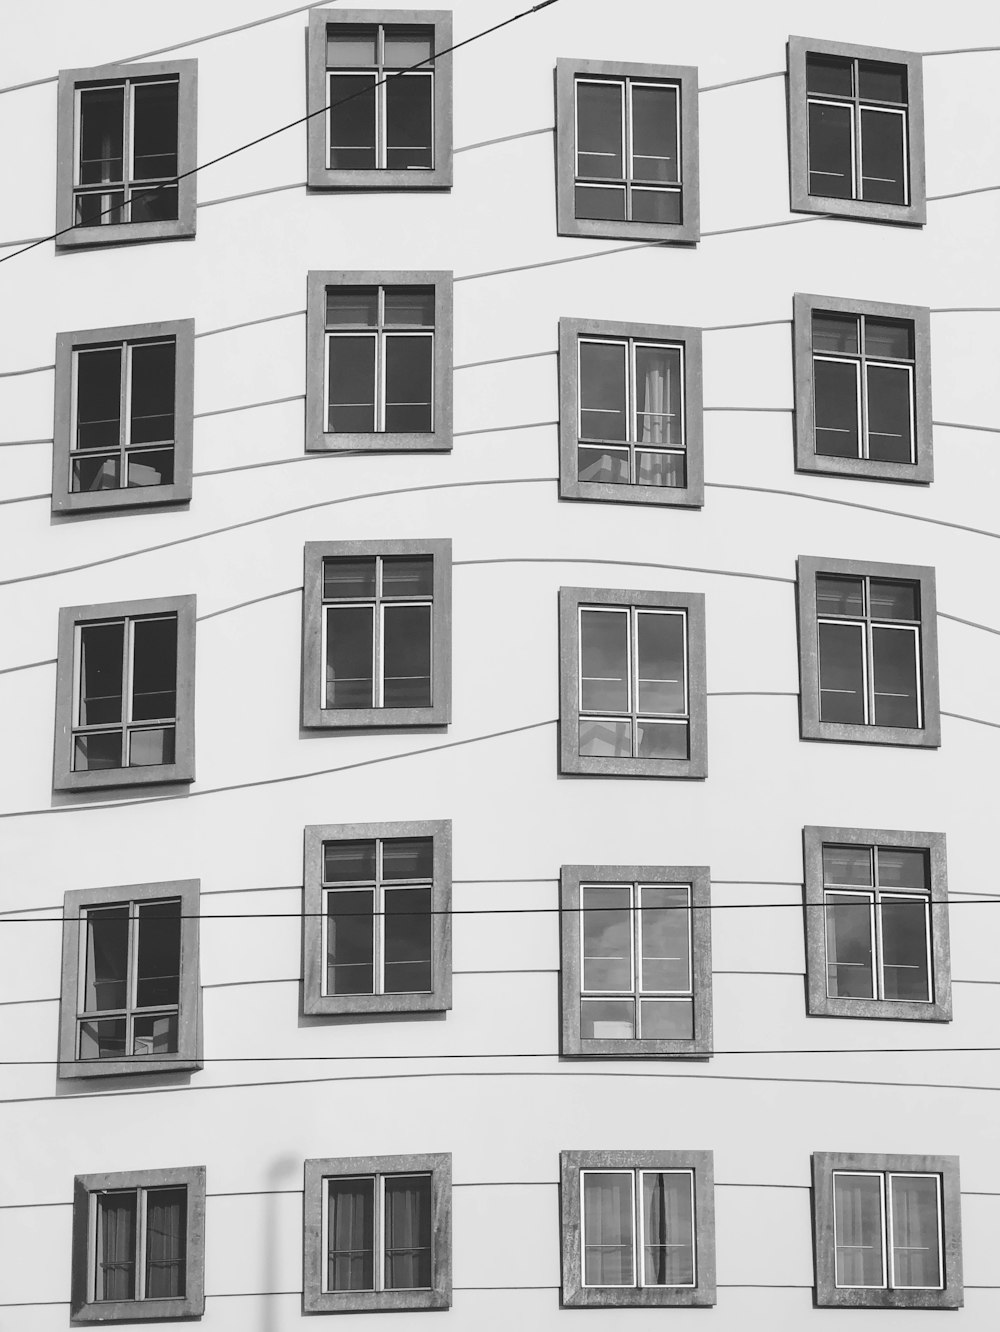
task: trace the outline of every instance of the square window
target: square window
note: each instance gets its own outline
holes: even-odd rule
[[[451,541],[429,540],[310,542],[305,545],[302,713],[303,727],[332,729],[366,727],[444,726],[450,721]]]
[[[57,232],[56,247],[65,248],[195,236],[196,220],[196,164],[197,60],[186,60],[119,65],[60,71],[58,89]]]
[[[201,1069],[202,1047],[199,965],[199,881],[187,880],[67,892],[64,896],[62,987],[60,1003],[59,1077],[94,1077]]]
[[[928,747],[940,746],[940,713],[938,687],[935,570],[925,566],[887,564],[799,556],[798,565],[801,738]]]
[[[449,450],[452,446],[452,278],[450,272],[311,272],[308,279],[307,318],[306,452],[373,452]]]
[[[205,1167],[190,1167],[77,1176],[74,1181],[71,1319],[76,1323],[151,1321],[200,1317],[204,1312]]]
[[[71,512],[126,508],[184,502],[191,498],[192,472],[194,320],[185,320],[58,334],[56,352],[55,421],[53,460],[53,511]]]
[[[712,1052],[710,877],[708,867],[620,866],[563,866],[561,870],[561,995],[563,1056],[629,1057],[698,1056]]]
[[[587,60],[558,59],[556,81],[557,230],[559,235],[647,240],[694,245],[699,239],[697,68]]]
[[[332,1313],[448,1309],[451,1304],[451,1154],[435,1154],[311,1160],[305,1161],[304,1313]]]
[[[912,225],[926,223],[922,75],[922,59],[918,54],[791,36],[788,41],[788,74],[791,211]]]
[[[440,190],[452,187],[452,59],[437,59],[453,46],[451,11],[329,10],[311,12],[308,39],[308,187],[326,190]]]
[[[929,483],[933,478],[930,372],[930,321],[928,308],[796,294],[794,300],[794,324],[796,467],[801,471],[884,480]]]
[[[691,328],[561,318],[560,323],[560,492],[561,498],[696,507],[704,502],[701,331]]]
[[[570,774],[700,778],[707,776],[707,705],[706,701],[704,599],[702,594],[583,588],[560,589],[560,772]]]
[[[919,1156],[818,1152],[813,1154],[813,1202],[816,1266],[816,1304],[821,1307],[955,1309],[964,1303],[961,1250],[961,1201],[958,1157],[952,1156]]]
[[[304,1012],[311,1015],[445,1011],[451,1007],[451,826],[449,820],[420,822],[311,826],[305,829],[304,956]]]
[[[706,1151],[565,1151],[561,1152],[562,1307],[612,1307],[713,1306],[716,1300],[713,1155]]]
[[[56,729],[54,789],[61,790],[194,781],[194,681],[196,596],[188,596],[65,608],[60,611],[57,668]]]

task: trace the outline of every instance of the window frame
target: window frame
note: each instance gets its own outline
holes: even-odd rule
[[[54,239],[57,250],[190,237],[196,234],[197,175],[193,173],[197,164],[197,58],[155,62],[114,64],[60,71],[58,78],[56,231],[62,233]],[[89,226],[75,225],[77,91],[82,85],[152,79],[176,75],[178,80],[178,142],[177,146],[178,218]]]
[[[924,138],[922,58],[919,54],[891,49],[794,36],[790,36],[787,43],[790,203],[790,211],[922,227],[926,222],[925,145]],[[905,130],[910,203],[902,204],[810,195],[808,175],[808,108],[806,82],[806,58],[811,54],[905,66],[907,81]],[[852,148],[852,161],[857,166],[857,145]]]
[[[793,356],[794,364],[796,469],[802,472],[912,483],[930,484],[933,480],[933,443],[930,360],[930,310],[923,307],[796,293],[793,299]],[[866,458],[852,458],[818,454],[815,449],[815,398],[812,335],[812,319],[814,312],[826,312],[904,321],[912,323],[914,344],[913,371],[913,425],[915,462],[905,463]]]
[[[450,539],[405,539],[367,541],[305,542],[304,551],[302,683],[302,728],[338,731],[363,728],[444,727],[451,721],[451,588],[452,544]],[[323,618],[323,561],[327,559],[413,555],[431,556],[434,562],[431,627],[431,670],[432,704],[428,707],[384,707],[333,709],[324,707]]]
[[[961,1202],[959,1160],[958,1156],[815,1152],[812,1156],[813,1221],[815,1254],[815,1302],[818,1307],[958,1309],[964,1304],[961,1237]],[[834,1210],[834,1173],[904,1174],[937,1175],[940,1181],[939,1231],[942,1253],[942,1287],[938,1289],[910,1287],[840,1287],[836,1286]]]
[[[57,333],[55,363],[55,394],[52,493],[52,511],[62,513],[140,508],[190,502],[192,490],[194,341],[194,319],[187,319]],[[174,407],[174,481],[167,485],[130,488],[126,486],[92,492],[71,490],[70,467],[76,427],[75,406],[76,359],[79,352],[105,344],[131,344],[173,338],[175,345]]]
[[[705,595],[700,593],[576,587],[562,587],[559,592],[560,658],[559,772],[570,775],[616,776],[699,779],[707,777],[707,722],[705,612]],[[683,611],[686,617],[689,758],[685,759],[580,755],[579,746],[580,697],[579,692],[580,648],[579,611],[588,607],[639,610]]]
[[[565,58],[559,57],[556,66],[556,194],[557,234],[561,236],[594,237],[658,241],[662,243],[695,246],[700,237],[698,94],[698,67]],[[589,78],[679,85],[678,103],[680,119],[680,187],[683,221],[677,224],[626,220],[577,218],[575,211],[576,159],[576,79]]]
[[[305,1314],[449,1309],[452,1301],[452,1153],[416,1154],[310,1159],[304,1162],[304,1263],[303,1310]],[[325,1180],[338,1177],[401,1175],[417,1173],[431,1175],[432,1287],[426,1288],[360,1291],[324,1291]],[[374,1229],[384,1250],[383,1216],[376,1214]]]
[[[60,608],[59,613],[53,790],[60,791],[189,782],[195,781],[195,661],[196,595],[185,595]],[[171,614],[177,617],[177,654],[175,734],[175,755],[173,763],[134,767],[77,771],[73,769],[74,721],[77,697],[77,627],[92,621],[123,619],[127,621]]]
[[[560,498],[700,509],[704,502],[702,330],[696,328],[562,317],[559,321],[560,437]],[[687,484],[681,488],[634,483],[624,484],[580,480],[578,459],[579,441],[579,344],[589,339],[630,343],[665,343],[682,346],[682,387],[684,446]],[[630,451],[639,447],[639,441],[624,441]]]
[[[206,1174],[205,1166],[185,1167],[79,1175],[74,1178],[72,1245],[71,1319],[74,1324],[197,1318],[203,1315],[205,1305],[204,1274]],[[93,1269],[96,1259],[91,1218],[91,1198],[100,1192],[184,1186],[187,1191],[185,1266],[185,1295],[181,1297],[108,1301],[98,1301],[91,1298]]]
[[[305,449],[306,453],[385,452],[431,452],[452,450],[453,442],[453,279],[451,270],[310,270],[307,281]],[[425,432],[328,432],[325,428],[327,417],[326,331],[326,289],[338,286],[411,287],[433,287],[435,292],[435,321],[433,331],[432,431]]]
[[[929,748],[939,748],[941,742],[935,569],[927,566],[804,556],[799,556],[797,562],[797,597],[800,673],[800,733],[802,739]],[[849,722],[824,721],[820,719],[819,651],[816,582],[818,574],[911,582],[918,585],[920,606],[918,659],[922,705],[921,726],[913,728]]]
[[[451,10],[351,10],[323,9],[310,12],[307,41],[308,126],[307,131],[307,183],[309,190],[342,191],[451,190],[453,182],[453,82],[451,57],[437,55],[453,47]],[[323,113],[327,105],[327,28],[337,26],[434,26],[433,101],[433,135],[434,167],[427,170],[376,168],[349,169],[328,167],[329,117]]]
[[[563,1308],[594,1307],[598,1308],[687,1306],[708,1307],[716,1304],[714,1188],[713,1152],[709,1151],[563,1150],[560,1154],[560,1201],[562,1262],[560,1303]],[[692,1171],[694,1175],[694,1246],[696,1283],[692,1286],[585,1286],[583,1280],[582,1245],[583,1236],[581,1172],[594,1170],[636,1171]]]

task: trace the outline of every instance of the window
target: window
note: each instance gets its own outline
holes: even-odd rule
[[[59,1072],[60,1077],[92,1077],[198,1069],[202,1067],[199,965],[199,882],[190,880],[66,892],[64,899],[62,986],[60,1005]]]
[[[916,566],[798,557],[798,581],[801,689],[801,728],[803,738],[934,747],[940,745],[940,718],[938,697],[935,578],[933,569]]]
[[[67,512],[173,503],[190,500],[192,460],[194,320],[186,320],[57,335],[56,357],[56,411],[53,459],[53,510]]]
[[[560,589],[561,684],[560,771],[564,773],[666,777],[703,777],[707,775],[704,601],[702,594],[575,588]]]
[[[59,75],[58,114],[58,178],[57,231],[72,228],[56,238],[58,248],[193,236],[196,224],[196,168],[196,59],[64,70]]]
[[[561,1152],[562,1305],[566,1307],[661,1306],[712,1306],[716,1299],[713,1178],[713,1153],[705,1151],[672,1152],[566,1151]]]
[[[307,302],[307,354],[306,451],[382,451],[443,450],[452,448],[452,274],[429,270],[424,272],[310,272]]]
[[[194,676],[195,596],[189,596],[66,608],[60,610],[57,676],[57,715],[54,787],[59,790],[194,780]]]
[[[788,45],[791,211],[918,225],[926,222],[921,56],[902,52],[790,36]]]
[[[307,543],[305,549],[303,684],[303,726],[318,728],[388,727],[448,724],[450,714],[451,542],[447,540]]]
[[[959,1162],[957,1157],[819,1153],[812,1154],[816,1267],[816,1304],[822,1306],[893,1308],[959,1308],[963,1303]]]
[[[558,59],[556,80],[557,190],[557,230],[560,235],[605,237],[693,244],[699,240],[697,68],[688,67]]]
[[[309,95],[308,150],[308,187],[339,190],[449,189],[452,184],[452,70],[450,57],[435,59],[453,46],[451,11],[322,10],[311,13],[308,42]]]
[[[405,823],[311,826],[305,829],[304,1010],[307,1014],[386,1013],[448,1010],[451,1006],[451,824],[447,820]]]
[[[451,1306],[451,1154],[438,1154],[311,1160],[305,1162],[305,1204],[304,1313],[321,1313],[446,1309]]]
[[[190,1167],[77,1176],[74,1185],[72,1289],[71,1317],[75,1323],[105,1323],[117,1321],[154,1321],[200,1317],[204,1312],[205,1167]]]
[[[929,309],[798,294],[794,298],[796,461],[799,470],[886,480],[930,482],[933,478],[930,377],[930,328]]]
[[[561,878],[562,1010],[562,1055],[656,1057],[710,1054],[712,1044],[710,881],[707,867],[574,866],[563,866]]]
[[[560,319],[560,493],[563,498],[700,507],[703,501],[701,333],[698,329],[565,319]]]

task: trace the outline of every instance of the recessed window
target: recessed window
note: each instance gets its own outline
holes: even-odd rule
[[[452,89],[450,57],[437,59],[452,46],[452,24],[450,11],[321,10],[311,13],[309,31],[309,187],[321,189],[449,189],[452,182]]]
[[[866,741],[876,743],[935,746],[941,742],[937,685],[936,608],[933,570],[922,567],[877,564],[799,557],[800,647],[802,682],[802,733],[804,738]]]
[[[448,449],[452,444],[452,281],[449,273],[313,273],[309,275],[307,321],[307,449],[311,451],[376,451]]]
[[[615,502],[660,504],[697,507],[703,502],[701,333],[698,329],[560,319],[561,435],[560,496]]]
[[[629,237],[693,244],[699,237],[697,142],[697,72],[696,68],[559,59],[557,63],[557,203],[559,235]]]
[[[72,228],[56,238],[57,247],[68,247],[195,235],[195,175],[195,157],[197,60],[184,60],[61,71],[59,78],[59,165],[57,230]]]
[[[791,37],[788,44],[791,153],[792,210],[922,225],[926,218],[923,155],[921,56],[903,52]]]

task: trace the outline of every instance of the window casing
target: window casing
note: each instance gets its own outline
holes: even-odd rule
[[[196,166],[196,59],[66,70],[59,74],[57,222],[57,247],[64,248],[191,236],[195,235],[196,175],[190,174]]]
[[[310,272],[308,281],[307,338],[306,451],[432,451],[452,448],[452,274],[441,271],[405,272]]]
[[[822,1306],[897,1308],[959,1308],[963,1302],[959,1168],[957,1156],[889,1156],[866,1154],[813,1153],[813,1170],[816,1271],[816,1304]]]
[[[327,10],[311,12],[308,41],[308,186],[313,189],[340,190],[450,189],[452,184],[452,58],[434,59],[452,46],[452,12],[437,10]]]
[[[73,1261],[71,1316],[75,1324],[196,1318],[204,1313],[204,1257],[205,1167],[182,1168],[79,1176],[75,1178],[73,1214]]]
[[[921,56],[908,53],[790,36],[788,44],[791,210],[915,225],[926,222]]]
[[[699,240],[697,68],[561,59],[557,60],[557,228],[560,235],[617,237],[694,244]]]
[[[56,353],[56,402],[53,459],[53,511],[70,512],[180,503],[191,499],[192,467],[194,320],[93,330],[58,335]]]
[[[448,1309],[451,1303],[451,1154],[441,1154],[311,1160],[305,1161],[304,1313],[320,1313]]]
[[[560,319],[560,494],[562,498],[699,507],[703,502],[702,364],[700,329],[580,320]]]
[[[799,556],[798,573],[801,690],[801,728],[803,738],[841,740],[932,747],[940,745],[940,714],[938,696],[935,581],[933,568]]]
[[[561,1153],[562,1271],[562,1303],[563,1307],[712,1306],[716,1297],[712,1152],[697,1151],[674,1152],[566,1151]]]

